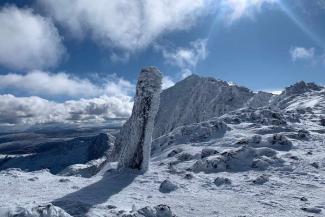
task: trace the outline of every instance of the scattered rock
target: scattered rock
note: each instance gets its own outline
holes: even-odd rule
[[[194,178],[193,174],[191,173],[186,173],[184,177],[184,179],[185,179],[189,180]]]
[[[201,152],[201,158],[205,158],[210,156],[215,155],[219,153],[217,150],[210,148],[203,148]]]
[[[159,191],[163,193],[169,193],[176,190],[177,188],[178,190],[178,186],[170,181],[170,180],[167,179],[165,180],[160,184]]]
[[[300,200],[305,202],[309,200],[305,197],[301,197]]]
[[[311,162],[311,166],[312,166],[317,169],[319,169],[319,164],[317,162],[313,162],[312,164]]]
[[[298,157],[294,155],[290,155],[289,158],[295,160],[299,160],[299,158]]]
[[[325,126],[325,118],[321,118],[320,120],[320,124],[321,126]]]
[[[160,204],[160,205],[153,207],[148,206],[140,209],[135,212],[131,214],[125,214],[121,216],[123,217],[176,217],[172,212],[169,206],[168,205]]]
[[[310,138],[310,132],[306,130],[299,130],[297,135],[298,139],[305,140]]]
[[[258,177],[254,180],[253,181],[254,184],[261,185],[269,181],[269,177],[271,176],[264,174]]]
[[[9,217],[72,217],[62,209],[58,207],[51,204],[47,204],[45,205],[41,205],[33,207],[18,207],[12,210],[11,209],[7,215]]]
[[[268,138],[268,142],[271,144],[270,148],[271,148],[282,151],[287,151],[291,150],[292,146],[293,146],[292,143],[285,135],[281,134],[274,134],[273,136]]]
[[[304,207],[300,209],[306,212],[318,214],[322,212],[323,211],[319,208],[315,207]]]
[[[216,179],[215,177],[214,183],[216,186],[227,185],[231,185],[232,181],[228,178],[221,177],[217,177]]]
[[[59,178],[59,182],[63,183],[70,182],[70,179],[65,178],[61,178],[60,180]]]
[[[177,148],[168,153],[167,157],[173,157],[178,154],[182,152],[184,150],[181,148]]]
[[[156,216],[159,217],[172,217],[176,215],[173,215],[171,210],[169,206],[162,204],[159,205],[154,207],[156,211]]]
[[[37,177],[31,177],[33,178],[29,178],[28,181],[36,181],[40,179]]]
[[[107,207],[106,205],[107,209],[116,209],[117,207],[113,205],[107,205]]]
[[[181,153],[177,156],[178,161],[182,161],[180,162],[184,161],[188,161],[191,160],[195,158],[192,154],[185,152]]]

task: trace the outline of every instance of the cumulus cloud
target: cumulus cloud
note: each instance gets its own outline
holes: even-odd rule
[[[231,23],[243,17],[247,16],[252,17],[255,13],[260,11],[263,6],[273,4],[279,1],[277,0],[221,0],[218,5],[221,12],[225,17],[229,23]]]
[[[0,126],[31,125],[49,123],[88,123],[95,122],[97,123],[104,122],[108,119],[115,118],[125,118],[130,116],[133,103],[131,97],[125,96],[121,97],[111,96],[102,96],[97,98],[89,99],[71,100],[61,103],[51,101],[34,96],[28,97],[17,97],[8,94],[6,95],[0,95]]]
[[[101,95],[114,96],[122,96],[129,95],[134,89],[134,85],[124,79],[113,76],[105,80],[104,84],[94,84],[87,79],[82,79],[63,73],[52,74],[52,73],[41,71],[32,71],[23,75],[21,74],[10,73],[5,75],[0,75],[0,91],[10,90],[14,90],[17,92],[21,92],[28,95],[49,96],[62,96],[68,98],[77,98],[84,97],[82,98],[96,97]]]
[[[59,23],[67,29],[74,36],[80,38],[90,35],[92,39],[105,45],[131,51],[145,47],[156,39],[160,35],[164,33],[176,30],[186,29],[193,24],[197,16],[202,13],[205,0],[180,0],[176,1],[170,0],[142,0],[138,1],[118,0],[91,0],[81,0],[77,1],[71,0],[48,0],[46,1],[38,0],[39,5]]]
[[[309,48],[299,47],[295,47],[291,49],[290,50],[291,57],[293,61],[302,60],[310,60],[315,58],[315,48]]]
[[[54,74],[42,71],[32,71],[24,75],[11,73],[6,75],[0,75],[0,93],[10,93],[12,89],[15,93],[19,93],[27,97],[18,97],[12,94],[4,94],[0,95],[0,127],[11,126],[25,126],[37,124],[58,123],[83,123],[97,123],[104,122],[112,118],[125,118],[129,116],[131,112],[133,103],[134,85],[128,81],[113,75],[103,78],[104,83],[97,85],[86,79],[82,79],[63,73]],[[58,96],[62,101],[52,101],[48,99],[52,96]]]
[[[0,65],[15,69],[28,69],[45,68],[55,66],[60,60],[65,51],[61,41],[61,39],[56,28],[50,20],[38,15],[34,14],[32,10],[28,9],[19,9],[13,6],[8,7],[4,7],[0,9]]]
[[[208,52],[207,51],[207,39],[199,39],[190,43],[189,47],[166,48],[166,47],[160,45],[156,45],[155,48],[159,51],[161,51],[163,56],[166,61],[167,64],[173,65],[180,68],[182,73],[182,78],[186,77],[191,74],[197,65],[199,61],[204,60],[207,56]]]

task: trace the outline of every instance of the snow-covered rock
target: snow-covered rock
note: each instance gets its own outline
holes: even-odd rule
[[[139,76],[136,89],[136,94],[132,114],[128,121],[123,126],[116,139],[115,148],[112,158],[117,158],[120,168],[127,168],[138,169],[144,171],[148,169],[151,150],[152,135],[154,124],[154,119],[158,110],[162,80],[162,76],[159,70],[153,67],[149,67],[142,70]]]
[[[45,205],[41,205],[37,206],[17,207],[7,212],[3,217],[72,217],[62,209],[51,204],[47,204]]]
[[[318,214],[322,212],[322,209],[315,207],[304,207],[302,208],[300,209],[304,211],[305,211],[305,212]]]
[[[123,217],[175,217],[177,216],[173,214],[170,207],[168,205],[160,204],[160,205],[153,207],[148,206],[140,209],[138,210],[134,213],[130,214],[125,214],[121,216]]]
[[[177,148],[175,149],[174,149],[168,153],[167,157],[173,157],[178,154],[184,151],[183,150],[182,148]]]
[[[263,175],[257,177],[257,178],[253,180],[253,184],[261,185],[269,181],[269,177],[271,176],[265,174],[261,174]]]
[[[209,157],[209,158],[197,160],[192,167],[193,172],[199,172],[201,171],[209,173],[212,172],[221,172],[228,171],[232,172],[249,170],[254,169],[265,169],[271,165],[278,165],[282,163],[280,159],[276,157],[275,152],[267,148],[255,148],[244,146],[224,152],[219,155]],[[262,168],[258,167],[262,164]],[[263,162],[255,163],[259,161]]]
[[[98,173],[107,161],[107,158],[105,157],[101,157],[103,158],[96,159],[88,162],[84,164],[75,164],[71,165],[64,169],[59,173],[59,175],[68,176],[81,176],[87,178],[88,178]]]
[[[171,132],[154,140],[152,143],[152,153],[160,153],[160,151],[164,150],[169,147],[179,144],[190,143],[202,142],[207,141],[214,138],[219,138],[223,136],[227,131],[231,130],[224,122],[218,119],[214,119],[207,121],[178,127]]]
[[[201,152],[201,158],[205,158],[211,156],[211,155],[215,155],[219,153],[218,151],[212,148],[203,148]]]
[[[231,185],[232,181],[228,178],[222,177],[216,177],[214,181],[214,183],[216,186],[227,185]]]
[[[165,180],[160,184],[159,191],[163,193],[169,193],[176,190],[177,188],[178,190],[178,186],[172,182],[168,179]]]
[[[271,148],[282,151],[286,151],[290,150],[293,146],[292,142],[284,135],[282,134],[275,134],[268,138],[268,142],[270,143],[270,148]]]
[[[306,83],[303,81],[297,83],[286,88],[285,89],[281,94],[273,98],[270,103],[270,106],[274,108],[284,109],[288,110],[299,109],[305,109],[309,107],[310,108],[316,106],[320,103],[324,103],[325,95],[325,88],[314,83]]]

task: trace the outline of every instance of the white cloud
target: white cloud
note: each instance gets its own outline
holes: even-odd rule
[[[311,60],[315,58],[315,48],[309,48],[299,47],[295,47],[291,49],[290,50],[291,57],[293,61],[302,60]]]
[[[180,68],[183,76],[182,75],[183,78],[189,75],[190,75],[197,65],[199,61],[204,60],[207,56],[208,52],[207,51],[207,39],[198,39],[198,40],[191,42],[189,47],[179,47],[175,49],[169,49],[163,46],[159,45],[155,46],[158,51],[161,51],[163,56],[168,64],[176,66]]]
[[[163,76],[162,83],[162,88],[163,90],[175,85],[175,82],[168,76]]]
[[[132,96],[134,92],[134,84],[115,75],[111,75],[106,78],[102,78],[103,82],[101,85],[96,85],[88,80],[70,76],[65,73],[52,74],[47,72],[39,71],[32,71],[24,75],[14,74],[0,75],[0,92],[7,92],[11,90],[16,93],[21,93],[25,95],[37,95],[26,97],[17,97],[11,94],[4,94],[0,95],[0,128],[6,126],[22,126],[47,123],[98,123],[107,121],[110,118],[127,118],[131,113],[133,102]],[[61,102],[47,100],[53,96],[57,96],[66,99],[71,99]]]
[[[224,15],[228,22],[231,23],[243,17],[247,16],[251,17],[257,12],[259,12],[264,5],[270,5],[275,3],[279,1],[280,0],[221,0],[218,5],[220,8],[222,15]]]
[[[279,95],[285,90],[283,89],[264,89],[266,90],[262,90],[262,91],[270,93],[277,95]]]
[[[34,96],[30,97],[16,97],[12,95],[0,95],[0,126],[31,125],[49,123],[89,123],[94,122],[98,123],[103,122],[110,118],[128,118],[131,112],[133,103],[131,97],[125,96],[121,97],[111,96],[102,96],[97,98],[89,99],[72,100],[61,103],[51,101]]]
[[[131,51],[145,47],[151,43],[159,36],[170,31],[186,29],[192,25],[199,14],[202,14],[206,0],[180,0],[176,1],[172,0],[142,0],[138,1],[118,0],[81,0],[77,1],[71,0],[38,0],[39,5],[46,11],[59,23],[67,29],[70,33],[76,37],[81,38],[88,35],[97,42],[109,46]]]
[[[48,96],[62,96],[70,98],[76,98],[85,97],[83,98],[96,97],[101,95],[114,96],[128,96],[134,89],[134,85],[127,81],[121,78],[117,78],[116,76],[112,76],[108,79],[102,79],[104,80],[102,85],[96,85],[86,79],[80,79],[64,73],[50,74],[52,73],[41,71],[32,71],[24,75],[12,73],[4,75],[0,75],[0,91],[7,90],[14,90],[17,92],[22,92],[29,95]]]
[[[28,69],[45,68],[55,66],[60,60],[65,51],[63,46],[61,43],[61,39],[57,30],[50,20],[35,14],[30,9],[19,9],[12,6],[10,7],[3,7],[0,11],[0,64],[10,68],[19,69]]]

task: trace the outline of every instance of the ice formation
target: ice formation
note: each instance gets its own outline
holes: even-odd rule
[[[142,70],[137,83],[136,92],[132,114],[128,121],[125,123],[116,139],[115,148],[113,155],[113,158],[117,158],[120,168],[125,168],[138,169],[144,171],[148,170],[151,148],[152,133],[154,125],[154,119],[158,110],[161,87],[162,76],[158,69],[154,67],[149,67]]]

